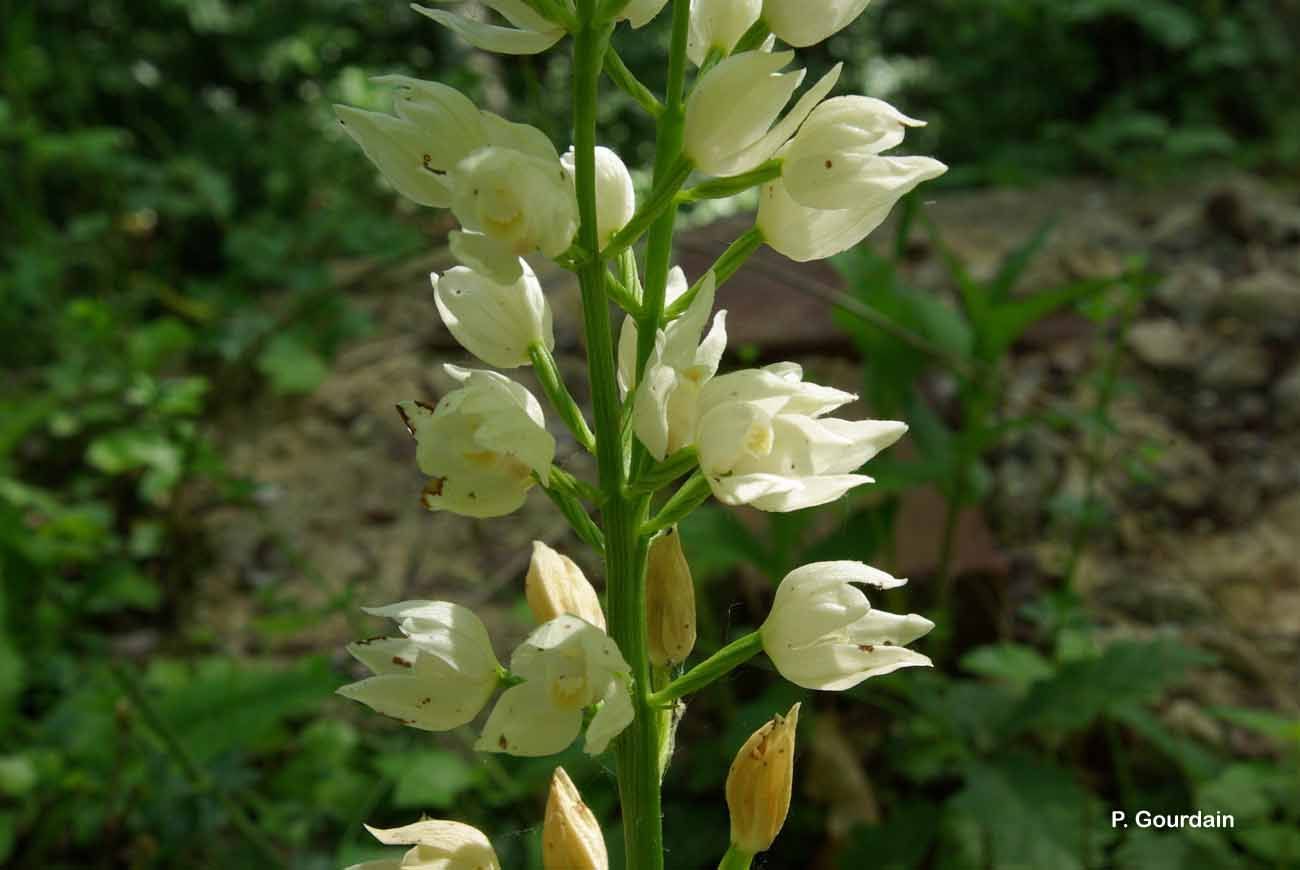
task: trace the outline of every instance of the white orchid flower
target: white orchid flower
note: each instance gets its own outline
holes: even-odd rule
[[[687,50],[688,58],[699,67],[711,50],[717,50],[725,56],[730,54],[741,37],[759,18],[763,8],[763,0],[691,0],[690,28],[688,33]]]
[[[554,346],[553,319],[549,304],[533,271],[526,262],[520,261],[521,274],[518,280],[509,284],[498,283],[490,277],[463,266],[454,267],[441,274],[431,273],[437,308],[444,323],[461,346],[487,364],[501,368],[512,368],[530,364],[529,345],[540,344],[550,351]]]
[[[802,381],[802,368],[792,363],[779,363],[760,369],[741,370],[712,379],[700,390],[696,436],[700,467],[717,499],[728,505],[748,504],[762,510],[782,512],[810,507],[833,501],[855,486],[871,482],[872,478],[852,472],[899,438],[908,429],[902,422],[869,420],[849,421],[823,416],[857,398],[854,394]]]
[[[407,845],[413,847],[400,859],[382,859],[352,866],[347,870],[501,870],[500,862],[487,837],[479,830],[469,825],[451,820],[424,819],[418,822],[394,829],[366,828],[380,843],[387,845]]]
[[[450,234],[451,250],[462,263],[504,285],[516,282],[522,273],[519,258],[537,248],[552,258],[567,249],[577,231],[578,216],[572,183],[548,137],[538,129],[478,109],[463,95],[446,85],[399,76],[385,76],[375,81],[396,86],[395,116],[343,106],[334,107],[341,123],[394,188],[420,205],[451,208],[464,227]]]
[[[763,0],[762,16],[772,33],[787,44],[796,47],[807,47],[820,42],[852,23],[866,8],[871,0]]]
[[[797,262],[821,259],[851,248],[882,223],[899,199],[923,182],[945,173],[946,166],[933,158],[884,156],[880,153],[902,143],[906,127],[924,125],[882,101],[860,96],[847,96],[826,100],[814,109],[795,136],[778,154],[782,161],[782,176],[762,187],[756,223],[766,242],[774,249]]]
[[[563,26],[546,18],[521,0],[482,0],[484,6],[498,13],[513,26],[509,27],[484,22],[462,15],[412,4],[412,9],[450,29],[470,44],[483,50],[504,54],[527,55],[541,53],[554,45],[566,34]],[[458,0],[433,0],[445,4]]]
[[[603,752],[610,740],[630,724],[634,717],[630,694],[631,670],[614,641],[604,631],[575,616],[563,614],[536,629],[513,654],[509,670],[524,681],[506,690],[494,706],[475,748],[481,751],[503,752],[519,756],[541,756],[560,752],[572,742],[581,729],[584,709],[596,703],[600,705],[588,727],[584,750],[593,755]]]
[[[666,4],[668,0],[630,0],[619,15],[620,20],[628,20],[633,28],[639,28],[643,26],[659,14]]]
[[[595,151],[595,165],[597,228],[598,241],[602,247],[631,220],[635,212],[635,195],[632,177],[625,164],[615,151],[604,146],[596,146]],[[576,176],[574,150],[571,146],[561,159],[571,181]]]
[[[533,551],[525,581],[526,599],[535,618],[543,623],[563,614],[575,615],[605,632],[606,622],[598,594],[579,566],[571,559],[540,541],[533,541]]]
[[[735,54],[714,66],[699,81],[687,102],[684,125],[684,152],[697,169],[714,176],[730,176],[750,170],[774,156],[837,81],[842,64],[838,64],[803,95],[783,118],[776,120],[805,75],[805,70],[783,73],[777,72],[794,58],[793,51],[771,52],[756,50]]]
[[[699,391],[716,373],[726,346],[725,310],[716,313],[707,336],[701,337],[714,303],[716,282],[712,273],[705,274],[698,293],[684,314],[671,322],[658,332],[654,349],[647,361],[643,383],[637,388],[633,408],[633,427],[638,437],[654,457],[661,460],[667,455],[694,442]],[[619,339],[619,380],[625,393],[634,382],[638,331],[631,317],[625,319]],[[688,290],[684,274],[678,266],[669,272],[665,301],[670,304]]]
[[[886,674],[901,668],[932,665],[928,657],[903,647],[934,629],[934,623],[914,613],[901,616],[872,609],[867,598],[857,585],[889,590],[907,582],[857,561],[831,561],[807,564],[788,573],[779,585],[771,612],[759,630],[765,651],[783,677],[804,688],[838,691],[848,689],[871,677]]]
[[[338,694],[365,704],[375,711],[422,730],[446,731],[468,723],[482,710],[497,687],[503,670],[494,654],[486,628],[470,609],[448,602],[412,600],[377,608],[363,608],[367,614],[395,619],[404,636],[376,638],[351,644],[346,649],[376,675],[338,689]]]
[[[549,482],[549,472],[556,446],[554,437],[547,432],[540,404],[528,390],[499,373],[444,365],[444,370],[463,385],[445,395],[435,408],[416,402],[402,402],[397,407],[417,444],[417,464],[431,478],[422,495],[422,504],[431,511],[445,510],[465,516],[490,517],[505,515],[519,508],[533,484],[533,472],[545,484]]]

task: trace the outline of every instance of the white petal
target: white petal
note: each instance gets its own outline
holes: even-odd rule
[[[553,143],[545,133],[536,127],[520,122],[512,122],[486,110],[480,113],[482,127],[488,145],[511,149],[550,164],[555,163],[560,159]]]
[[[900,646],[910,643],[929,633],[936,626],[933,622],[916,614],[898,615],[878,610],[872,610],[848,627],[849,640],[860,645],[887,646],[891,645]]]
[[[558,27],[543,31],[523,30],[478,22],[459,15],[439,10],[430,9],[413,4],[412,8],[455,32],[472,45],[483,50],[506,54],[523,55],[537,54],[550,48],[565,35],[564,29]]]
[[[878,646],[869,651],[860,649],[852,644],[829,643],[808,648],[795,654],[773,658],[773,662],[783,677],[804,688],[832,691],[846,690],[871,677],[884,675],[905,667],[928,666],[932,664],[929,658],[904,647],[890,646]]]
[[[425,167],[432,166],[432,160],[426,161],[424,157],[433,155],[434,144],[409,122],[399,118],[336,104],[335,111],[344,128],[386,179],[398,192],[419,204],[432,207],[445,207],[450,204],[451,193],[445,178]]]
[[[799,479],[797,488],[784,492],[776,491],[754,498],[748,502],[752,507],[769,512],[786,512],[803,509],[829,503],[838,499],[852,488],[873,482],[873,478],[863,475],[846,474],[821,476]]]
[[[623,9],[622,17],[628,20],[632,27],[639,28],[646,24],[660,12],[666,4],[668,0],[632,0]]]
[[[734,175],[749,171],[773,157],[782,146],[793,136],[807,116],[835,85],[842,70],[842,63],[838,63],[813,85],[796,103],[794,107],[769,131],[761,138],[748,147],[738,152],[727,161],[717,167],[718,175]]]
[[[714,175],[726,175],[737,155],[761,139],[768,131],[802,79],[803,71],[783,74],[776,72],[793,59],[793,52],[748,51],[733,55],[710,69],[697,84],[687,102],[684,126],[684,151],[701,171]]]
[[[605,751],[610,741],[632,723],[635,716],[627,683],[622,678],[611,681],[600,708],[588,726],[584,749],[590,755],[597,755]]]
[[[718,49],[725,55],[730,54],[741,37],[758,19],[762,11],[763,0],[691,0],[691,10],[687,49],[688,58],[698,66],[702,64],[710,49]]]
[[[367,825],[366,829],[381,843],[388,845],[415,845],[431,851],[421,853],[421,857],[430,859],[442,857],[454,862],[438,866],[443,870],[467,870],[471,868],[486,870],[500,870],[500,865],[488,839],[482,832],[469,825],[449,820],[425,819],[418,822],[394,829],[380,829]]]
[[[661,461],[667,456],[669,437],[669,403],[678,382],[678,376],[674,369],[663,365],[647,366],[647,375],[644,381],[637,389],[633,407],[633,428],[639,440],[656,459]]]
[[[425,656],[418,659],[409,674],[383,674],[340,687],[336,693],[365,704],[377,712],[398,720],[409,726],[430,731],[447,731],[472,721],[486,704],[495,688],[495,681],[478,683],[465,679],[434,657]]]
[[[409,122],[420,132],[424,149],[429,159],[423,162],[430,168],[439,171],[447,171],[466,155],[489,143],[485,140],[478,109],[469,98],[453,88],[438,82],[426,81],[399,75],[374,77],[374,83],[397,87],[395,109],[399,117]]]
[[[539,342],[549,349],[554,346],[551,311],[535,275],[525,262],[520,262],[522,273],[519,280],[510,284],[501,284],[466,267],[455,267],[441,275],[431,274],[437,307],[444,323],[463,347],[488,364],[504,369],[530,364],[529,345]]]
[[[789,45],[796,47],[807,47],[820,42],[852,23],[865,9],[871,0],[819,0],[811,3],[806,0],[764,0],[763,15],[773,34]]]
[[[712,477],[728,474],[744,459],[762,457],[771,451],[774,441],[771,412],[760,402],[731,402],[710,408],[700,416],[696,437],[700,467],[705,474]],[[701,407],[707,407],[701,400]]]
[[[453,229],[449,235],[449,247],[454,257],[466,266],[498,283],[511,285],[522,276],[522,260],[509,244],[480,233]]]
[[[364,613],[394,620],[409,640],[417,645],[422,653],[438,657],[460,672],[477,679],[485,679],[495,674],[499,666],[487,628],[470,608],[447,601],[407,600],[380,607],[362,607]]]
[[[551,703],[545,682],[541,680],[529,680],[504,692],[495,706],[474,748],[479,751],[502,752],[518,756],[535,757],[558,753],[570,745],[581,729],[582,719],[581,709],[561,709]]]

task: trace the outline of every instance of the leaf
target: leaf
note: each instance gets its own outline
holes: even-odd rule
[[[1006,255],[1000,265],[997,273],[989,283],[988,296],[993,305],[1002,305],[1009,297],[1011,292],[1019,282],[1028,266],[1041,251],[1049,239],[1055,226],[1055,218],[1045,222],[1025,241]]]
[[[1210,713],[1225,721],[1256,733],[1277,740],[1300,744],[1300,720],[1268,711],[1237,708],[1218,707],[1210,709]]]
[[[966,770],[966,787],[950,801],[951,808],[975,820],[985,832],[991,865],[1008,870],[1081,870],[1090,865],[1099,845],[1095,825],[1088,826],[1088,818],[1099,813],[1092,798],[1076,783],[1069,772],[1050,763],[1024,754],[1011,754],[993,762],[973,761]]]
[[[1031,684],[1051,676],[1055,671],[1055,666],[1032,647],[1011,643],[980,647],[970,651],[961,659],[961,667],[972,673],[1007,683],[1019,691],[1026,690]]]
[[[269,380],[272,391],[282,394],[310,393],[318,387],[329,374],[329,367],[323,357],[296,336],[285,334],[274,337],[259,356],[256,363],[258,370]]]
[[[325,657],[313,657],[289,669],[247,665],[233,660],[216,658],[203,661],[196,668],[186,667],[166,672],[155,669],[150,675],[153,682],[165,679],[172,684],[156,704],[161,715],[196,759],[203,761],[235,749],[244,749],[272,738],[284,721],[292,717],[314,712],[339,684]]]
[[[1070,732],[1086,728],[1098,716],[1115,714],[1132,706],[1155,700],[1166,690],[1181,680],[1189,668],[1205,664],[1211,660],[1206,654],[1170,640],[1118,642],[1110,646],[1098,657],[1068,662],[1061,667],[1053,677],[1033,685],[1016,714],[1020,732],[1042,728]]]
[[[883,824],[857,827],[852,832],[838,862],[840,870],[856,870],[867,867],[877,870],[907,870],[921,865],[937,834],[934,823],[940,812],[938,807],[926,801],[910,801],[894,807]]]
[[[1031,326],[1061,308],[1103,292],[1117,283],[1117,279],[1107,277],[1081,280],[1059,287],[1041,291],[1029,296],[1000,304],[990,309],[979,325],[979,354],[983,359],[991,361],[999,359]]]
[[[1278,823],[1258,826],[1237,832],[1236,837],[1254,855],[1279,867],[1294,867],[1300,860],[1300,829],[1292,825]]]
[[[414,809],[423,808],[444,809],[452,806],[460,794],[478,785],[481,780],[481,768],[474,766],[458,755],[438,750],[422,750],[387,754],[379,757],[375,766],[397,785],[392,801],[396,807]]]
[[[1271,793],[1277,786],[1278,774],[1275,769],[1261,765],[1245,763],[1236,763],[1228,766],[1215,779],[1198,784],[1196,796],[1197,808],[1208,813],[1226,813],[1232,815],[1237,822],[1254,822],[1269,817],[1276,803]]]

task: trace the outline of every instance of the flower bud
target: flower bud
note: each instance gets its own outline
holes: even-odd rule
[[[408,868],[414,870],[500,870],[501,865],[487,837],[479,830],[469,825],[449,820],[425,819],[418,822],[394,829],[382,829],[366,826],[367,830],[381,843],[387,845],[407,845],[413,847],[399,860],[370,862],[355,866],[348,870],[377,870],[381,868]]]
[[[606,622],[597,593],[580,568],[574,561],[540,541],[534,541],[532,557],[526,577],[526,598],[536,620],[540,623],[545,623],[563,614],[576,616],[601,629],[606,630]]]
[[[536,342],[550,349],[554,346],[551,311],[538,281],[531,268],[521,260],[521,277],[512,284],[503,284],[463,266],[455,267],[442,274],[431,273],[437,307],[445,325],[463,347],[487,364],[501,368],[511,368],[530,364],[529,346]]]
[[[772,33],[788,45],[795,47],[806,47],[820,42],[852,23],[865,9],[870,0],[764,0],[762,14]]]
[[[463,385],[445,395],[435,407],[413,401],[399,403],[398,410],[417,444],[417,465],[430,478],[420,502],[431,511],[448,510],[459,515],[483,518],[506,515],[521,507],[532,484],[534,473],[546,485],[555,451],[555,439],[546,429],[540,404],[524,387],[496,372],[445,365],[444,370]]]
[[[553,774],[545,814],[543,833],[542,861],[544,870],[608,870],[607,850],[599,823],[590,809],[583,801],[575,785],[562,767],[557,767]]]
[[[671,527],[652,541],[648,552],[646,574],[647,641],[650,660],[656,666],[674,665],[685,660],[693,649],[696,639],[696,619],[695,592],[691,573],[676,527]]]
[[[772,157],[791,136],[838,79],[841,65],[837,65],[802,96],[779,123],[777,118],[804,77],[805,70],[783,73],[778,71],[795,57],[792,51],[772,52],[757,50],[736,54],[720,62],[702,77],[692,92],[686,106],[683,137],[683,151],[703,173],[718,176],[730,176],[750,170]]]
[[[626,166],[616,152],[604,146],[596,146],[595,151],[595,172],[597,211],[597,230],[599,243],[603,247],[621,229],[630,221],[635,211],[635,197],[632,178]],[[575,174],[575,153],[572,146],[561,159],[566,171],[571,179]]]
[[[799,704],[795,704],[785,717],[777,715],[753,734],[737,754],[731,766],[726,783],[726,796],[731,822],[731,842],[737,849],[750,854],[766,851],[770,847],[785,821],[791,800],[793,772],[793,757]]]
[[[687,48],[688,58],[699,67],[711,50],[716,49],[724,55],[729,55],[741,37],[759,18],[763,5],[762,0],[691,0],[691,17]]]
[[[901,668],[932,665],[929,658],[904,646],[933,630],[934,623],[916,614],[897,615],[873,609],[859,585],[883,590],[903,586],[907,581],[857,561],[826,561],[800,566],[785,576],[778,586],[772,609],[760,630],[763,647],[781,675],[797,685],[812,689],[836,691],[848,689],[871,677],[887,674]]]
[[[566,172],[561,164],[511,147],[490,146],[479,149],[459,162],[450,174],[453,190],[451,208],[465,228],[506,244],[515,255],[523,256],[536,248],[551,258],[568,248],[577,230],[578,217],[575,197]]]

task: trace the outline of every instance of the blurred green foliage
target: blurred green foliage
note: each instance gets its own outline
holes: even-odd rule
[[[0,861],[19,866],[260,866],[272,858],[321,869],[379,854],[359,823],[401,824],[422,811],[486,820],[506,865],[537,867],[542,786],[559,760],[602,818],[614,815],[612,776],[578,751],[536,761],[473,756],[459,737],[436,743],[327,701],[342,677],[321,657],[286,666],[235,659],[191,625],[187,593],[206,554],[199,528],[206,505],[247,503],[254,484],[227,471],[210,425],[251,397],[308,394],[329,372],[334,352],[368,326],[330,268],[341,259],[406,257],[444,229],[435,215],[402,208],[334,125],[330,102],[386,107],[368,76],[397,71],[447,81],[566,142],[568,61],[563,52],[487,63],[400,3],[341,0],[10,0],[0,4],[0,302]],[[1038,602],[1017,638],[946,639],[959,671],[879,681],[840,711],[871,710],[870,756],[886,824],[853,832],[843,867],[1092,867],[1103,852],[1120,867],[1285,866],[1296,861],[1296,723],[1256,711],[1209,711],[1285,746],[1285,763],[1231,760],[1168,730],[1150,710],[1200,657],[1167,641],[1103,644],[1069,595]],[[1187,171],[1208,158],[1267,168],[1300,160],[1296,0],[980,0],[878,0],[857,26],[804,56],[814,69],[843,58],[861,88],[932,122],[914,145],[954,166],[947,183],[1023,181],[1051,173]],[[1037,244],[1032,239],[990,284],[975,284],[951,261],[962,304],[939,301],[899,282],[893,260],[856,252],[841,264],[862,304],[980,377],[961,377],[956,414],[936,412],[917,388],[938,367],[934,353],[848,318],[843,322],[871,361],[864,390],[882,414],[895,409],[912,422],[920,458],[872,464],[884,502],[857,505],[823,536],[810,512],[777,519],[760,535],[722,511],[704,510],[685,531],[692,562],[717,606],[702,608],[702,650],[730,635],[731,593],[716,582],[744,565],[774,581],[799,561],[888,551],[899,491],[934,481],[956,506],[979,499],[986,485],[981,459],[1008,431],[996,414],[999,363],[1014,336],[1043,313],[1112,290],[1083,283],[1022,297],[1009,292]],[[756,671],[694,706],[667,789],[673,844],[672,867],[703,866],[719,854],[727,820],[719,796],[731,753],[758,724],[802,694]],[[1101,806],[1228,809],[1253,822],[1247,830],[1201,836],[1109,832]],[[609,87],[601,127],[631,163],[646,163],[653,126]],[[665,21],[615,38],[623,57],[651,88],[661,87]],[[799,804],[771,864],[794,867],[820,835],[815,808]],[[1105,406],[1090,419],[1018,421],[1105,433]],[[1103,508],[1088,502],[1067,513],[1075,542]],[[141,672],[121,663],[153,649]],[[606,832],[617,862],[618,829]]]

